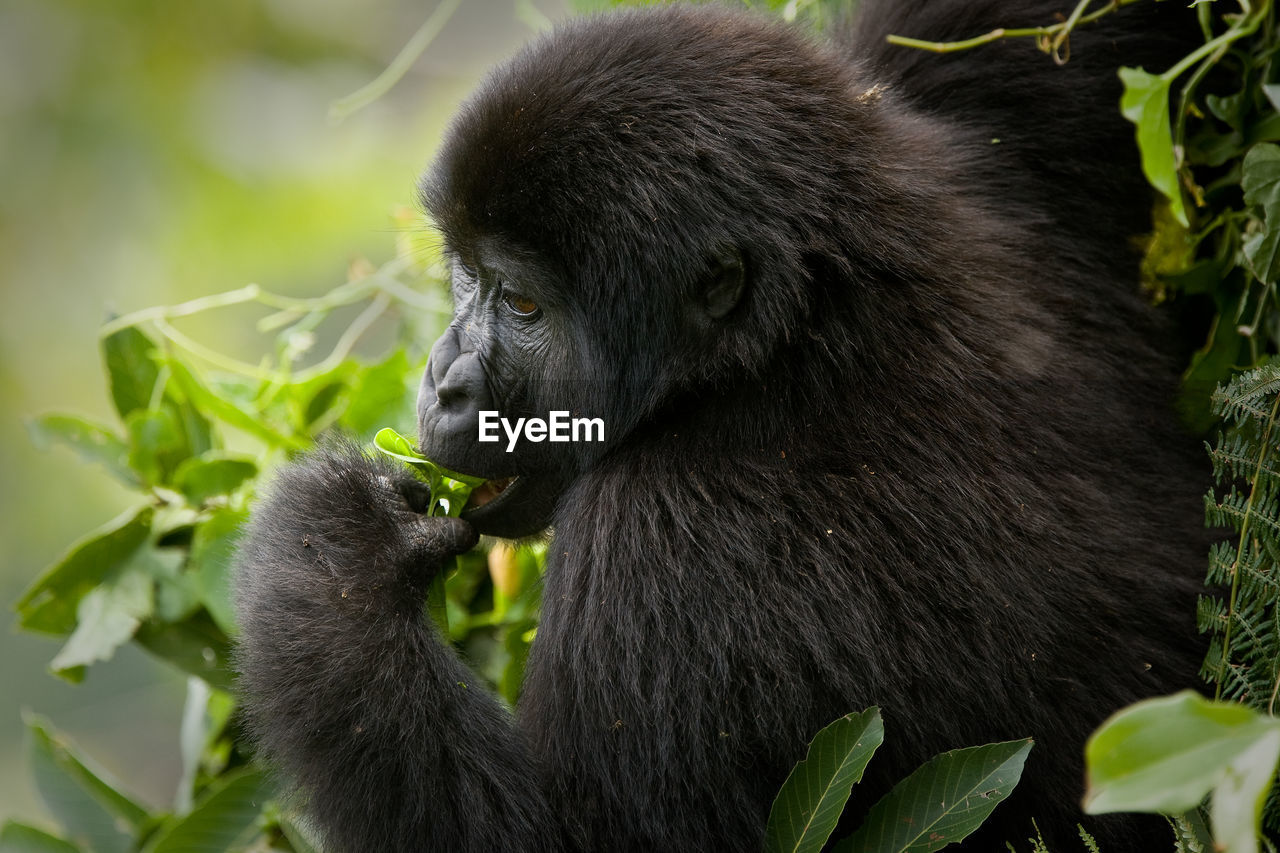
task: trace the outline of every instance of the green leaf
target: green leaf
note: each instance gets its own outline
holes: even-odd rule
[[[168,483],[178,464],[191,454],[186,435],[171,404],[166,404],[156,409],[136,410],[126,418],[126,425],[129,435],[129,464],[145,482],[155,484]]]
[[[81,853],[80,848],[64,840],[32,826],[8,819],[0,830],[0,853]]]
[[[197,526],[191,547],[190,568],[194,573],[202,601],[219,628],[229,636],[234,636],[237,629],[234,615],[232,566],[239,533],[248,518],[248,511],[242,508],[219,507],[204,521]]]
[[[930,853],[966,837],[973,832],[1000,802],[1007,798],[1019,781],[1025,761],[1034,743],[1028,739],[948,751],[930,760],[897,785],[870,810],[864,823],[852,836],[839,843],[835,849],[844,853]]]
[[[151,842],[143,848],[146,853],[220,853],[247,845],[258,833],[258,820],[264,806],[274,792],[274,788],[262,771],[247,769],[222,777],[190,813],[163,823]]]
[[[1275,110],[1280,111],[1280,84],[1263,84],[1261,88],[1265,96]]]
[[[1208,400],[1216,387],[1230,378],[1235,365],[1239,363],[1244,340],[1235,330],[1238,305],[1230,302],[1218,306],[1217,320],[1204,347],[1192,356],[1191,363],[1184,373],[1179,403],[1188,426],[1200,432],[1207,432],[1219,419],[1209,411]]]
[[[32,583],[15,604],[22,628],[34,632],[61,635],[71,634],[77,624],[77,612],[81,599],[114,570],[132,556],[149,538],[153,513],[151,507],[143,506],[129,511],[76,543],[64,557],[47,569]]]
[[[172,407],[186,439],[186,445],[189,449],[189,455],[194,456],[208,452],[215,446],[215,439],[210,422],[187,397],[177,382],[168,382],[165,391],[165,403]]]
[[[471,491],[486,482],[484,478],[460,474],[440,466],[419,453],[411,440],[390,428],[384,428],[375,435],[374,445],[380,452],[406,463],[414,472],[427,481],[431,489],[431,503],[427,515],[438,515],[442,499],[447,502],[447,515],[459,516]]]
[[[1135,125],[1137,143],[1140,151],[1143,171],[1151,185],[1169,199],[1172,212],[1177,221],[1185,227],[1189,225],[1181,190],[1170,122],[1170,82],[1157,75],[1150,74],[1141,69],[1122,67],[1118,72],[1124,87],[1121,103],[1121,113]]]
[[[149,652],[188,673],[202,678],[212,686],[224,690],[232,690],[234,681],[230,661],[231,652],[229,639],[206,612],[200,611],[183,621],[175,623],[145,622],[136,633],[134,639]]]
[[[397,349],[387,360],[363,370],[355,379],[350,402],[341,419],[340,423],[355,435],[364,435],[377,428],[379,424],[390,423],[398,427],[412,428],[415,414],[416,373],[403,349]]]
[[[154,607],[154,588],[151,575],[137,566],[127,565],[86,594],[78,604],[76,629],[50,665],[55,675],[111,658],[117,649],[129,641],[143,620],[150,616]]]
[[[210,451],[197,457],[188,458],[178,466],[173,479],[174,486],[185,495],[192,505],[198,506],[210,498],[229,494],[257,475],[257,464],[250,459],[214,451]]]
[[[1241,183],[1246,204],[1262,208],[1263,230],[1248,237],[1243,246],[1243,253],[1251,271],[1262,283],[1273,284],[1280,273],[1280,146],[1268,143],[1254,145],[1244,157]]]
[[[774,801],[766,830],[765,849],[771,853],[786,851],[816,852],[821,849],[834,829],[854,785],[859,781],[868,762],[885,737],[879,708],[874,707],[859,714],[849,714],[826,726],[813,738],[806,758],[794,767]]]
[[[120,784],[103,771],[93,767],[44,719],[34,715],[25,715],[29,739],[30,761],[36,787],[46,806],[74,843],[100,853],[123,853],[134,850],[133,838],[149,820],[148,811],[120,790]]]
[[[442,475],[474,488],[484,483],[484,478],[461,474],[449,470],[431,461],[418,451],[411,440],[390,428],[383,428],[377,433],[374,440],[375,446],[382,452],[405,462],[417,470],[425,468],[433,469]]]
[[[1226,96],[1221,96],[1210,94],[1205,96],[1205,104],[1213,115],[1233,128],[1239,129],[1241,124],[1241,108],[1244,102],[1245,90]]]
[[[345,409],[350,397],[350,384],[359,366],[353,359],[347,359],[327,370],[303,381],[290,383],[279,388],[281,396],[289,415],[289,422],[296,432],[304,434],[320,431],[334,423]]]
[[[1155,812],[1173,814],[1190,811],[1212,792],[1211,815],[1216,841],[1234,853],[1252,853],[1257,850],[1256,833],[1260,825],[1263,807],[1280,759],[1280,720],[1263,716],[1249,708],[1234,703],[1209,701],[1192,691],[1139,702],[1115,714],[1092,735],[1086,746],[1087,788],[1084,801],[1085,812],[1094,814],[1121,811]]]
[[[164,622],[179,622],[191,616],[203,604],[197,578],[193,572],[185,570],[189,551],[180,547],[142,549],[135,558],[146,567],[156,584],[156,605],[153,617]]]
[[[159,368],[152,356],[157,347],[150,338],[135,327],[126,327],[102,339],[101,344],[111,396],[117,412],[122,419],[127,418],[132,412],[150,407],[159,374]]]
[[[170,359],[166,363],[184,395],[197,408],[248,434],[260,439],[272,447],[284,447],[297,450],[305,449],[308,445],[305,441],[277,429],[265,422],[259,414],[246,411],[233,402],[221,398],[210,391],[187,366],[179,361]]]
[[[106,426],[80,417],[50,413],[27,422],[28,430],[33,442],[38,449],[45,450],[54,443],[61,443],[69,447],[82,459],[88,462],[102,464],[117,479],[130,486],[136,486],[141,483],[128,464],[128,448],[124,441]]]
[[[187,693],[181,725],[179,742],[182,761],[182,772],[177,787],[175,809],[179,815],[185,815],[193,809],[196,782],[208,750],[224,731],[235,707],[235,701],[227,692],[213,690],[204,680],[192,676],[187,679]]]

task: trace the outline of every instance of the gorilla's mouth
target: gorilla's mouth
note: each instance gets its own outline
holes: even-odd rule
[[[514,476],[495,480],[490,480],[473,490],[466,505],[466,509],[477,509],[488,504],[497,498],[518,479]]]
[[[539,533],[549,525],[560,495],[567,486],[564,478],[554,473],[537,472],[492,480],[473,490],[461,517],[472,524],[479,533],[510,539],[518,539]]]

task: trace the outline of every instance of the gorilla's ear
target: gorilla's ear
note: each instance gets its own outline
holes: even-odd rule
[[[736,247],[722,247],[713,256],[704,280],[703,291],[703,306],[706,313],[711,319],[720,319],[729,313],[741,300],[746,287],[746,276],[742,257]]]

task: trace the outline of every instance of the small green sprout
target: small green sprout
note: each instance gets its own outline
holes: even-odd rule
[[[412,441],[391,428],[383,428],[375,435],[374,444],[379,451],[403,462],[430,486],[431,501],[427,511],[428,516],[459,516],[472,490],[484,483],[485,479],[456,473],[437,465],[417,451]]]

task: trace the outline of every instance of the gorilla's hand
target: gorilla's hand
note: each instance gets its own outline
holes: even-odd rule
[[[366,457],[357,446],[346,442],[320,449],[284,469],[251,525],[243,554],[242,565],[290,575],[289,581],[321,593],[333,608],[367,615],[391,610],[406,615],[419,613],[428,587],[446,558],[474,546],[478,536],[470,524],[457,518],[424,516],[429,496],[426,486],[393,462]],[[242,578],[241,606],[245,596],[254,596],[258,578]]]
[[[426,517],[427,489],[396,463],[368,458],[349,442],[323,448],[286,467],[257,511],[239,555],[237,602],[241,629],[237,653],[246,724],[263,756],[295,783],[332,851],[551,851],[559,828],[538,787],[527,782],[536,776],[505,707],[483,688],[424,613],[425,593],[445,558],[472,546],[478,537],[471,524],[453,517]],[[458,768],[446,775],[428,771],[439,767]],[[460,843],[459,827],[475,826]]]

